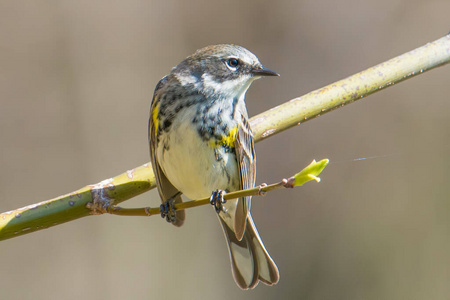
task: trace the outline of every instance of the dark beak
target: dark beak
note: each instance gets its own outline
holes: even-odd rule
[[[256,76],[280,76],[279,74],[274,71],[271,70],[262,66],[257,66],[259,67],[254,67],[251,72]]]

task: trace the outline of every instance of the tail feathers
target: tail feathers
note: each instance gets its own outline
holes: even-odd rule
[[[228,244],[233,276],[238,286],[242,289],[252,289],[261,281],[269,286],[277,283],[279,279],[279,273],[276,265],[265,248],[260,238],[256,228],[250,215],[248,215],[245,232],[243,238],[239,241],[234,233],[225,222],[220,219]]]
[[[173,221],[172,224],[178,227],[182,226],[184,224],[185,218],[185,210],[177,210],[175,211],[175,215],[176,219],[174,223]],[[174,197],[173,203],[175,204],[179,203],[183,203],[182,202],[181,194],[177,195],[179,196]]]

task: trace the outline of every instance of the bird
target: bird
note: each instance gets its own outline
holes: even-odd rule
[[[151,104],[149,122],[149,140],[151,161],[161,202],[161,216],[176,226],[181,226],[185,220],[185,210],[175,210],[174,204],[182,202],[181,194],[191,199],[210,198],[215,209],[227,241],[234,280],[241,289],[253,289],[260,281],[268,285],[276,284],[279,280],[278,268],[263,244],[250,212],[251,197],[245,197],[233,200],[224,200],[225,193],[254,187],[256,175],[256,158],[253,135],[249,121],[245,101],[246,92],[254,80],[269,76],[279,76],[279,74],[263,66],[255,55],[244,47],[231,44],[219,44],[202,48],[182,61],[160,80],[156,86]]]

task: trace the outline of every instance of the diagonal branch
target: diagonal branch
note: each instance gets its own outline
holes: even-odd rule
[[[358,100],[371,94],[432,69],[450,62],[450,34],[435,41],[342,80],[287,102],[254,117],[250,120],[255,136],[255,141],[259,141],[280,132],[335,109]],[[11,238],[98,213],[111,205],[115,205],[147,191],[155,187],[154,176],[150,164],[144,165],[128,171],[116,177],[105,180],[97,184],[87,186],[69,194],[22,208],[0,214],[0,240]],[[92,203],[89,208],[85,207],[88,203]]]

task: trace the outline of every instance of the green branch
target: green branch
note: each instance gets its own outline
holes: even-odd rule
[[[300,172],[286,179],[281,180],[280,182],[269,185],[263,184],[249,189],[226,193],[223,198],[227,200],[235,199],[249,196],[263,196],[268,192],[282,188],[293,188],[297,186],[300,186],[309,181],[315,180],[315,181],[320,182],[320,178],[318,176],[324,169],[328,165],[329,161],[328,159],[324,159],[318,162],[314,160]],[[160,214],[160,208],[152,208],[148,207],[144,208],[122,208],[114,205],[110,205],[105,212],[113,215],[130,216],[150,216]],[[183,210],[200,206],[210,204],[210,198],[204,198],[202,199],[194,200],[175,204],[174,206],[176,210]]]
[[[419,74],[450,62],[450,34],[444,37],[364,71],[290,101],[254,117],[250,120],[255,136],[256,142],[323,114],[327,112],[345,105]],[[0,214],[0,241],[53,226],[87,216],[104,212],[107,208],[150,190],[156,186],[151,166],[146,164],[94,185],[90,185],[72,193],[5,213]]]

